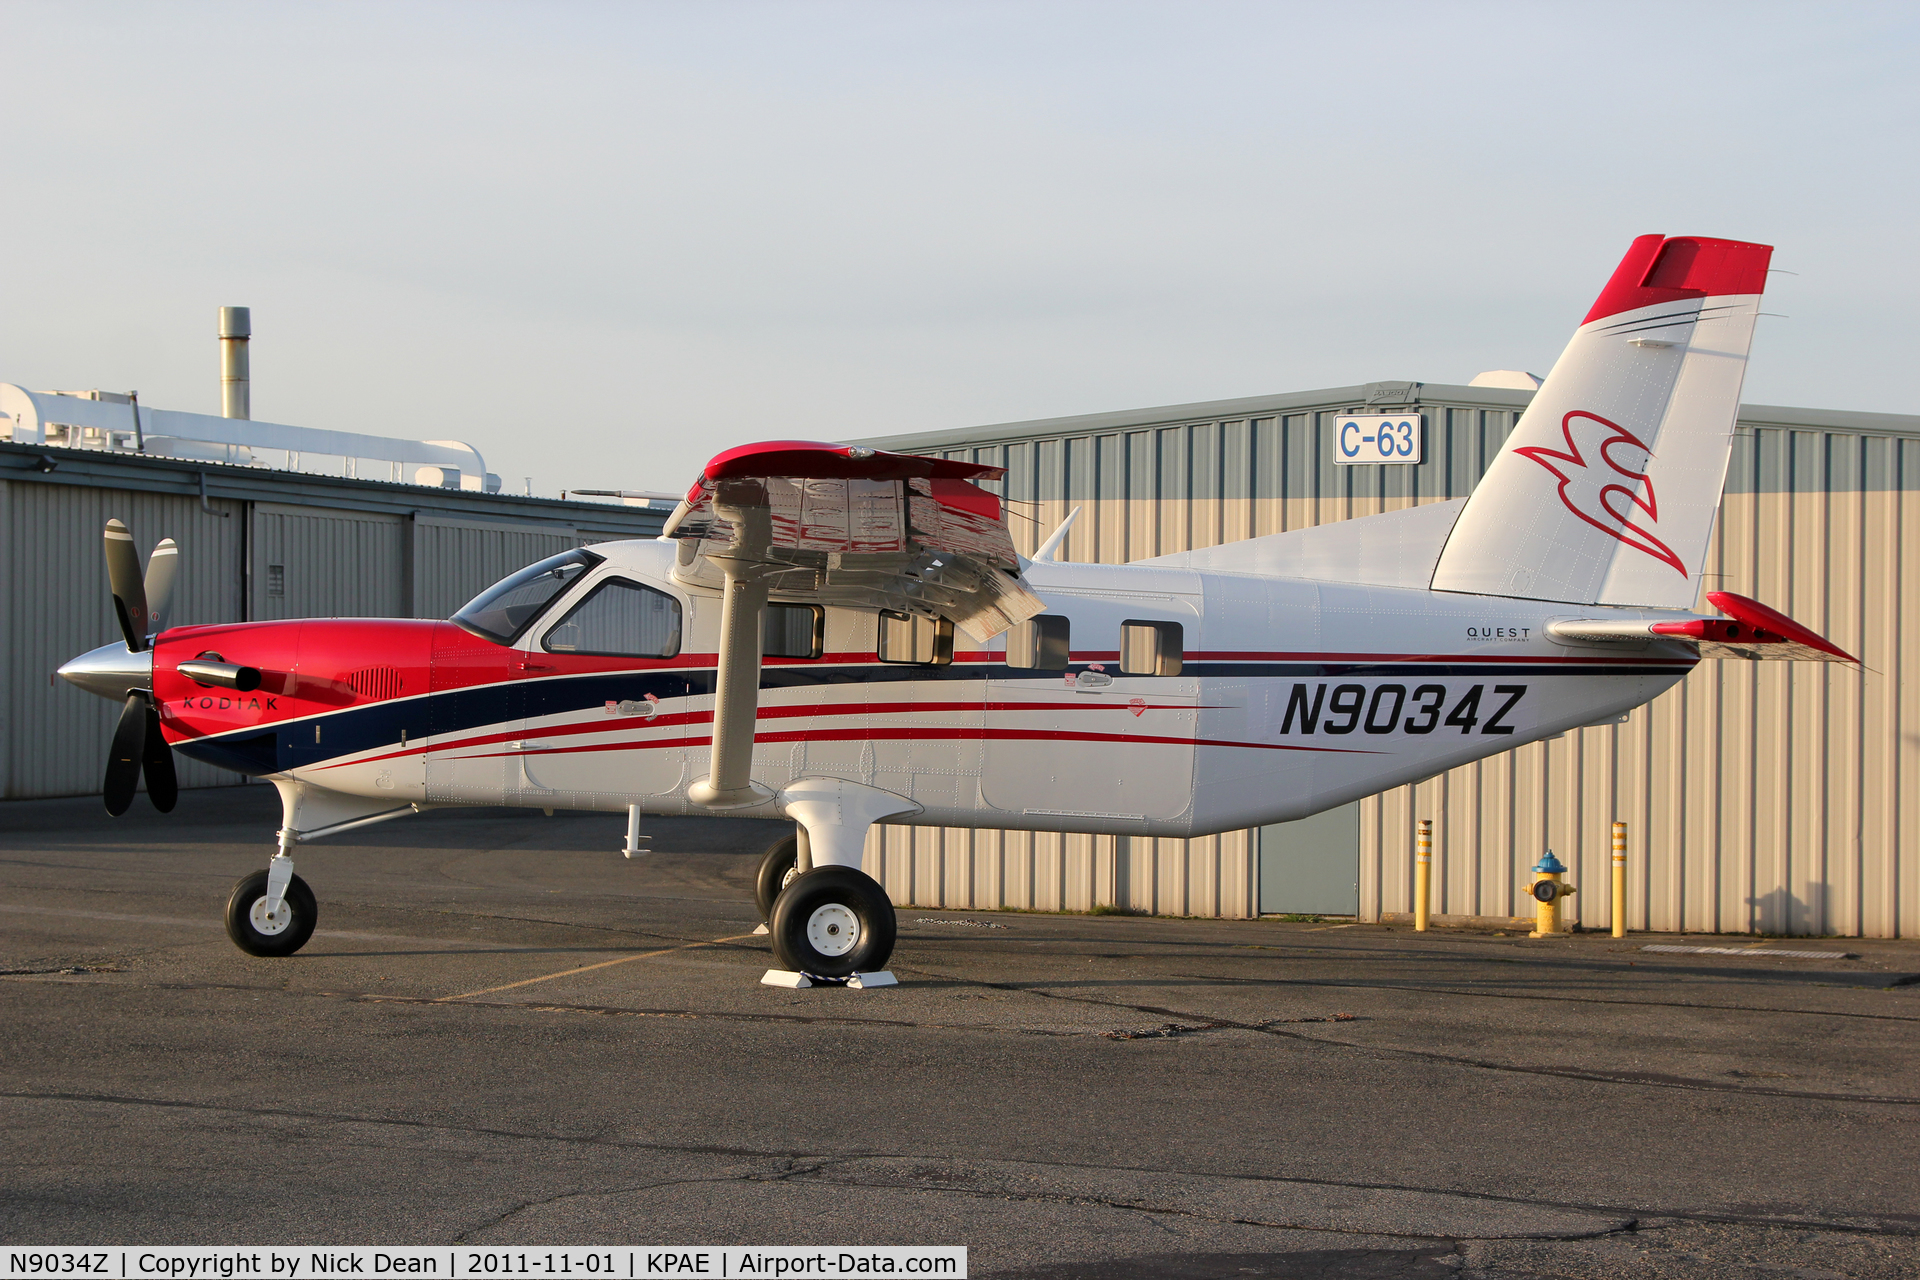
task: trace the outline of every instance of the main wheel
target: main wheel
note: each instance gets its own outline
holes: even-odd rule
[[[797,835],[788,835],[777,841],[767,849],[759,867],[756,884],[756,900],[762,921],[770,921],[775,902],[786,885],[797,876]]]
[[[243,877],[236,883],[226,906],[225,923],[230,938],[243,951],[256,956],[282,957],[294,954],[311,938],[317,921],[317,902],[308,885],[296,874],[291,878],[280,911],[270,918],[266,911],[268,871],[262,870]]]
[[[894,909],[885,891],[874,880],[852,867],[824,866],[801,874],[777,897],[770,926],[775,955],[787,969],[824,977],[846,977],[883,969],[897,939]]]

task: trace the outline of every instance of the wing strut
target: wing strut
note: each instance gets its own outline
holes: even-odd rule
[[[771,790],[751,782],[763,643],[763,617],[770,591],[768,577],[775,568],[765,560],[772,540],[772,521],[764,486],[756,481],[723,483],[714,503],[715,512],[733,525],[738,534],[732,546],[709,556],[722,570],[725,578],[718,659],[710,774],[689,786],[688,797],[695,804],[714,809],[749,807],[773,798]]]

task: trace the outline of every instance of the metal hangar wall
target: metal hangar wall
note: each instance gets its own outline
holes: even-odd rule
[[[111,707],[50,675],[63,661],[118,637],[101,548],[102,529],[110,516],[129,523],[143,557],[162,536],[177,539],[182,561],[172,620],[177,624],[327,616],[446,617],[481,589],[527,563],[585,543],[657,535],[667,512],[651,508],[539,499],[470,490],[370,481],[139,454],[0,443],[0,598],[12,602],[0,631],[0,800],[97,792],[115,718]],[[239,784],[237,775],[176,756],[182,787]]]
[[[1588,728],[1478,762],[1299,823],[1190,841],[891,827],[875,829],[867,860],[901,904],[1085,910],[1101,904],[1163,913],[1246,917],[1270,911],[1352,913],[1367,921],[1411,909],[1413,823],[1432,817],[1436,828],[1435,912],[1473,917],[1526,915],[1528,868],[1549,846],[1570,866],[1575,920],[1607,924],[1611,821],[1630,823],[1629,922],[1632,929],[1886,936],[1920,935],[1920,839],[1907,796],[1920,793],[1920,708],[1904,686],[1920,655],[1903,616],[1920,603],[1920,556],[1903,564],[1902,550],[1920,534],[1920,417],[1744,405],[1703,588],[1735,590],[1774,605],[1863,657],[1864,670],[1802,663],[1709,662],[1622,725]],[[1006,466],[1015,543],[1027,553],[1076,506],[1082,509],[1061,558],[1113,564],[1467,495],[1532,397],[1529,391],[1389,381],[1351,387],[873,439],[862,444]],[[1336,415],[1414,410],[1425,418],[1420,464],[1335,466],[1332,435]]]

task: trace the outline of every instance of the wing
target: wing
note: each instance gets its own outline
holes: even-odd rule
[[[973,481],[1004,476],[1004,468],[819,442],[777,441],[740,446],[714,458],[665,524],[664,535],[680,542],[674,578],[692,585],[720,588],[725,580],[720,561],[753,564],[776,598],[945,618],[981,644],[1045,608],[1020,580],[1020,561],[1009,537],[1002,500]]]

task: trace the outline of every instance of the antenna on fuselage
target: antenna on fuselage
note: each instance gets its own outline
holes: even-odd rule
[[[1058,550],[1081,511],[1081,507],[1075,506],[1040,546],[1030,558],[1033,562],[1052,561],[1057,559]]]

